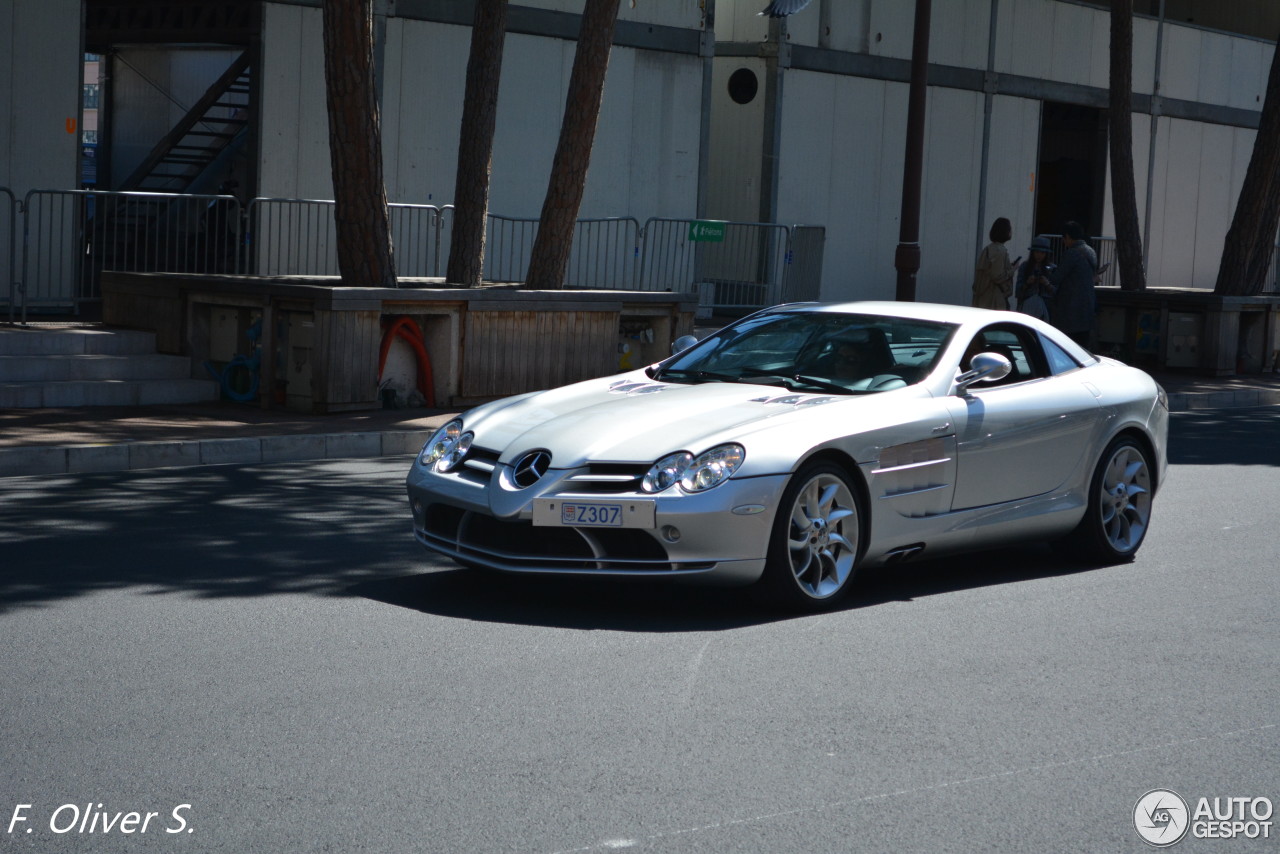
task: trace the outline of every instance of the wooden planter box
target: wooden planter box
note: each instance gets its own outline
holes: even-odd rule
[[[1153,287],[1139,293],[1101,286],[1097,291],[1099,313],[1097,330],[1098,351],[1138,366],[1164,370],[1180,370],[1210,376],[1258,373],[1278,369],[1277,350],[1280,346],[1280,294],[1245,297],[1219,296],[1203,290]]]
[[[668,355],[673,339],[693,332],[696,294],[591,290],[530,291],[508,286],[467,289],[443,287],[440,280],[404,280],[400,288],[346,288],[325,277],[260,278],[174,274],[103,273],[103,320],[110,325],[154,331],[160,351],[193,357],[197,376],[208,376],[202,364],[223,365],[237,354],[248,356],[261,347],[259,403],[318,413],[379,408],[379,352],[386,320],[408,315],[424,333],[437,407],[454,408],[639,367]]]

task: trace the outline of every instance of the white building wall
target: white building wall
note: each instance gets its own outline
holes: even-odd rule
[[[12,189],[19,198],[29,190],[39,188],[71,189],[78,186],[79,125],[83,67],[80,39],[76,28],[66,23],[80,20],[80,0],[0,0],[0,135],[0,185]],[[48,34],[63,34],[51,39]]]
[[[792,69],[784,71],[778,221],[823,224],[827,229],[822,296],[833,299],[893,296],[896,274],[892,261],[898,239],[907,85]],[[1041,114],[1040,101],[1003,95],[994,97],[984,223],[977,222],[982,148],[983,94],[933,85],[929,92],[921,229],[922,265],[918,281],[918,298],[968,303],[976,241],[996,216],[1009,216],[1014,226],[1011,256],[1025,255],[1034,217]],[[1212,288],[1223,243],[1251,152],[1253,130],[1162,116],[1157,129],[1148,278],[1152,285]],[[1056,0],[933,0],[930,57],[931,64],[985,70],[992,1],[998,3],[994,69],[997,73],[1106,90],[1109,84],[1109,11]],[[1268,42],[1165,22],[1159,94],[1195,104],[1260,111],[1274,46]],[[915,4],[900,0],[818,1],[786,21],[789,42],[909,60]],[[767,27],[756,14],[764,4],[755,0],[718,0],[718,41],[762,40]],[[1157,22],[1139,17],[1134,24],[1134,91],[1142,95],[1155,91]],[[1150,117],[1134,114],[1134,157],[1139,215],[1145,213]],[[1102,224],[1090,230],[1112,235],[1114,225],[1108,185]],[[725,155],[722,129],[713,125],[712,164]],[[724,85],[718,68],[716,89]]]
[[[703,65],[699,57],[613,47],[581,216],[692,216],[696,208]],[[471,28],[400,18],[388,18],[384,45],[382,91],[384,175],[390,201],[440,205],[452,203]],[[265,59],[260,195],[285,197],[332,198],[323,79],[322,27],[320,9],[266,4],[264,25]],[[539,216],[558,136],[576,45],[574,41],[509,33],[505,41],[494,149],[490,208],[493,213],[519,217]],[[666,9],[676,20],[698,25],[697,4],[682,0],[644,3],[642,22]],[[566,4],[540,3],[551,10]]]
[[[66,23],[80,20],[80,0],[0,0],[0,187],[8,188],[20,203],[29,191],[43,189],[74,189],[79,186],[80,118],[83,68],[81,44],[77,28]],[[17,256],[22,239],[22,225],[7,194],[0,194],[0,306],[10,306],[12,290],[23,277],[21,260]],[[40,288],[27,287],[27,303],[69,302],[74,289],[74,266],[59,251],[57,267],[42,277]],[[53,207],[43,205],[45,227],[72,233],[71,206]],[[30,264],[49,267],[48,239],[32,248]],[[12,305],[20,304],[22,298],[13,291]]]

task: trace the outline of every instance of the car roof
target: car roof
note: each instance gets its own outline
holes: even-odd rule
[[[817,302],[788,304],[775,307],[772,311],[825,312],[879,315],[957,324],[985,324],[1009,320],[1023,321],[1028,315],[964,306],[930,303],[887,301],[853,301],[849,302]]]
[[[887,301],[853,301],[849,302],[816,302],[785,304],[766,310],[780,312],[825,312],[873,315],[952,324],[971,331],[996,323],[1018,323],[1041,332],[1084,364],[1092,364],[1096,358],[1049,324],[1021,312],[987,309],[958,305],[915,302]]]

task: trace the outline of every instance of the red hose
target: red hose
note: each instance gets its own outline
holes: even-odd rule
[[[435,407],[434,387],[432,367],[429,355],[426,350],[424,337],[419,326],[411,317],[402,315],[394,319],[384,332],[380,348],[378,375],[379,382],[385,369],[385,365],[393,339],[398,336],[405,340],[414,351],[417,357],[418,368],[417,375],[417,388],[422,395],[427,406],[431,408]]]

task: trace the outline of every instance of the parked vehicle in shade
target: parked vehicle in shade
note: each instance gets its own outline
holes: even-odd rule
[[[1049,325],[1022,314],[943,305],[857,302],[785,305],[756,313],[645,369],[483,404],[441,428],[417,456],[407,480],[416,537],[421,544],[464,565],[512,572],[629,576],[759,585],[772,601],[791,609],[820,610],[846,594],[860,567],[1024,541],[1062,540],[1087,559],[1103,564],[1131,560],[1149,531],[1153,498],[1166,473],[1167,398],[1146,373],[1085,351]]]

